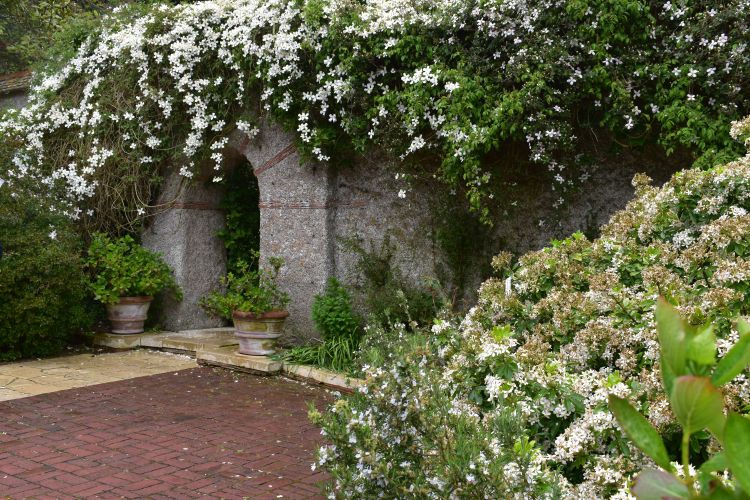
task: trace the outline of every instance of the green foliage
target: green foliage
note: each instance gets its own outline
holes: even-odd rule
[[[398,331],[385,334],[391,341],[385,354],[391,362],[370,370],[366,388],[345,399],[338,400],[324,415],[312,406],[309,414],[312,421],[323,428],[328,443],[319,450],[315,467],[325,467],[332,479],[325,487],[330,498],[400,498],[411,499],[434,498],[561,498],[554,476],[541,473],[535,465],[540,459],[538,445],[525,437],[525,431],[513,409],[506,408],[480,418],[477,413],[460,411],[465,408],[454,400],[456,387],[446,386],[442,372],[432,364],[438,350],[446,347],[439,335],[426,329],[408,332],[401,326],[392,326]],[[502,437],[493,441],[489,435]]]
[[[483,274],[488,274],[488,266],[484,265],[489,257],[487,248],[489,240],[488,227],[480,221],[479,217],[457,201],[456,196],[441,196],[433,200],[435,204],[432,210],[434,223],[434,237],[444,257],[445,270],[439,275],[441,283],[451,283],[451,289],[447,293],[454,308],[464,309],[467,305],[463,295],[472,273],[478,270]]]
[[[681,320],[678,311],[661,299],[655,308],[660,337],[661,363],[669,363],[669,370],[663,372],[663,385],[673,411],[682,429],[682,476],[667,474],[675,471],[667,455],[665,444],[656,429],[625,399],[609,394],[609,407],[622,428],[638,447],[666,471],[647,470],[640,474],[632,491],[638,500],[662,499],[665,495],[678,499],[717,498],[726,492],[734,490],[734,494],[724,498],[746,498],[750,492],[750,420],[731,411],[726,419],[724,413],[725,402],[721,392],[712,381],[727,379],[726,367],[717,375],[721,362],[716,366],[715,354],[716,346],[708,332],[712,332],[710,326],[697,331]],[[691,437],[707,428],[726,449],[726,455],[717,455],[705,461],[698,489],[690,473]],[[730,469],[737,484],[723,482],[719,477],[712,477],[711,473]],[[729,352],[738,348],[748,351],[750,347],[739,342]],[[734,354],[729,364],[733,366],[738,363],[738,354]],[[715,372],[713,377],[704,376],[707,370]],[[686,361],[685,352],[694,354],[686,356],[692,363]],[[750,365],[750,358],[741,368]]]
[[[106,304],[117,303],[120,297],[137,296],[152,296],[166,289],[171,290],[178,299],[182,299],[182,293],[174,278],[171,270],[158,254],[142,247],[129,235],[114,239],[102,233],[96,233],[93,237],[88,253],[86,264],[93,276],[89,285],[96,299]]]
[[[39,210],[35,199],[10,198],[6,190],[0,185],[0,242],[4,253],[0,260],[0,362],[23,358],[55,355],[79,334],[90,328],[94,320],[82,261],[80,239],[71,229],[64,219]]]
[[[335,278],[329,278],[324,294],[316,295],[312,308],[312,318],[323,340],[346,337],[357,338],[361,322],[354,312],[352,306],[352,299],[345,287]]]
[[[312,365],[343,373],[356,374],[356,367],[353,363],[357,349],[358,338],[346,337],[338,337],[315,343],[311,345],[293,347],[278,354],[274,357],[286,363]]]
[[[56,33],[74,18],[93,18],[97,16],[96,8],[105,3],[100,1],[89,2],[85,9],[80,2],[72,0],[6,0],[0,3],[0,38],[3,42],[0,46],[0,74],[27,69],[34,64],[44,58],[49,47],[52,43]]]
[[[225,227],[218,234],[224,243],[227,253],[227,270],[232,271],[237,271],[239,262],[249,260],[255,251],[259,251],[260,239],[260,212],[258,207],[259,197],[258,183],[249,164],[242,164],[228,174],[223,182],[226,190],[220,206],[225,215]]]
[[[378,250],[373,246],[368,250],[363,247],[360,241],[353,238],[343,241],[346,248],[358,257],[357,270],[362,280],[361,289],[363,293],[366,310],[371,315],[374,322],[384,325],[395,323],[426,325],[430,323],[443,306],[445,302],[439,283],[430,282],[418,287],[412,284],[392,262],[397,247],[391,242],[390,235],[385,235]]]
[[[272,256],[269,260],[270,268],[258,268],[257,263],[259,256],[258,252],[254,252],[251,257],[255,263],[254,265],[242,260],[237,261],[234,271],[229,271],[221,280],[221,284],[226,290],[212,292],[201,300],[200,305],[211,315],[231,320],[233,311],[247,312],[259,315],[267,312],[283,310],[288,304],[290,300],[288,294],[280,289],[277,282],[279,272],[284,262],[282,258]]]
[[[316,295],[312,309],[312,317],[317,329],[321,336],[321,341],[309,346],[295,347],[280,354],[279,358],[289,363],[310,364],[344,372],[354,372],[353,361],[360,342],[361,332],[361,321],[354,312],[350,295],[344,286],[335,278],[330,278],[323,294]]]

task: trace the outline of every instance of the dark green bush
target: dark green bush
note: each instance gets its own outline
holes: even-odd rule
[[[0,241],[3,247],[3,255],[0,259],[0,362],[22,358],[55,355],[76,335],[92,325],[94,317],[86,287],[86,279],[80,254],[82,241],[60,218],[39,212],[33,200],[12,199],[0,186]]]
[[[354,372],[353,362],[361,337],[362,332],[360,319],[353,310],[351,296],[344,286],[335,278],[330,278],[324,293],[316,296],[312,308],[312,317],[319,332],[322,340],[312,345],[296,347],[281,354],[279,358],[289,363],[310,364],[344,372]]]
[[[335,278],[330,278],[324,294],[316,296],[312,308],[312,317],[319,332],[324,340],[340,338],[351,338],[358,337],[360,328],[360,321],[353,310],[351,296],[343,285]]]

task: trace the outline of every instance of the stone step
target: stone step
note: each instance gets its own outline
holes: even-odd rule
[[[122,335],[107,333],[99,333],[94,340],[95,345],[112,349],[123,350],[142,348],[160,349],[192,355],[199,364],[214,366],[266,375],[283,374],[302,381],[317,383],[339,390],[350,392],[363,385],[365,381],[317,367],[283,363],[265,356],[251,356],[238,353],[238,344],[232,328],[211,328],[176,332],[162,332]]]

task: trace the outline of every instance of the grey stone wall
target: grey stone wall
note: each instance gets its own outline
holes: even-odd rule
[[[5,94],[0,94],[0,111],[12,108],[19,109],[23,107],[27,104],[28,100],[26,93],[21,91]]]
[[[365,248],[379,249],[387,234],[396,249],[393,262],[413,283],[436,277],[445,278],[445,257],[435,239],[434,214],[436,195],[442,188],[437,181],[412,184],[403,198],[398,191],[407,187],[402,180],[396,180],[388,159],[375,154],[360,158],[353,167],[336,169],[301,161],[294,145],[295,136],[268,122],[261,122],[259,134],[251,140],[239,132],[234,133],[228,149],[229,157],[247,159],[255,172],[260,192],[260,247],[262,264],[272,256],[282,256],[286,262],[280,273],[280,284],[292,297],[283,342],[298,343],[317,335],[310,315],[314,296],[323,291],[328,278],[334,276],[351,286],[362,283],[356,265],[358,257],[349,250],[343,240],[356,239]],[[476,264],[466,284],[469,299],[483,278],[482,267],[493,253],[506,249],[518,254],[545,246],[550,239],[564,237],[577,230],[591,231],[607,221],[613,212],[624,207],[634,191],[630,183],[634,173],[644,171],[662,183],[680,165],[679,161],[668,161],[651,152],[612,154],[561,210],[552,207],[556,194],[549,189],[549,177],[526,173],[514,181],[516,205],[495,217],[497,222],[481,245],[469,246]],[[178,304],[168,304],[165,325],[173,329],[195,328],[214,325],[196,305],[199,298],[217,285],[226,263],[221,241],[214,235],[222,226],[222,214],[213,208],[222,194],[214,188],[194,185],[178,197],[183,205],[159,215],[143,238],[147,245],[163,252],[186,290],[185,300]],[[175,192],[175,186],[168,184],[163,198]],[[188,206],[195,202],[207,204],[203,209]]]
[[[173,270],[178,284],[182,287],[184,296],[182,301],[177,301],[168,294],[160,297],[159,322],[162,328],[176,331],[180,330],[223,326],[223,321],[206,315],[198,304],[199,299],[220,286],[219,280],[226,270],[226,253],[222,242],[216,235],[224,226],[224,216],[218,207],[222,192],[217,186],[198,181],[189,183],[176,173],[167,176],[159,201],[167,207],[156,214],[142,236],[143,245],[162,254],[165,261]]]
[[[313,336],[314,329],[310,315],[314,295],[324,289],[326,281],[333,271],[332,247],[333,235],[330,213],[332,199],[330,171],[315,165],[302,164],[294,145],[294,136],[267,122],[263,122],[258,135],[250,141],[240,139],[234,145],[247,159],[253,167],[258,183],[260,195],[260,242],[261,264],[266,263],[270,256],[284,257],[285,264],[279,275],[279,285],[291,295],[291,302],[288,308],[290,315],[285,326],[285,342],[294,343]]]

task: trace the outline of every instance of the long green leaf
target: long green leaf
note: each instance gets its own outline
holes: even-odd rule
[[[690,375],[676,377],[670,399],[671,405],[674,413],[684,432],[691,434],[708,427],[713,431],[723,427],[724,417],[723,411],[724,403],[722,394],[711,382],[709,378]]]
[[[716,340],[712,324],[699,330],[694,335],[688,335],[687,352],[686,351],[687,358],[692,360],[700,364],[709,365],[713,365],[716,361]]]
[[[736,413],[732,413],[728,416],[725,428],[725,452],[731,470],[734,477],[746,494],[750,494],[750,421]]]
[[[658,465],[664,469],[671,470],[671,466],[670,459],[663,441],[660,435],[647,419],[636,410],[627,400],[618,397],[614,395],[609,395],[609,407],[619,424],[631,440]]]
[[[676,309],[669,305],[664,299],[659,298],[655,311],[655,315],[660,346],[663,382],[667,393],[671,392],[674,377],[685,374],[686,352],[686,338],[684,325]]]
[[[712,381],[715,385],[720,386],[732,380],[744,370],[750,363],[750,335],[745,335],[735,344],[719,362],[712,376]]]

